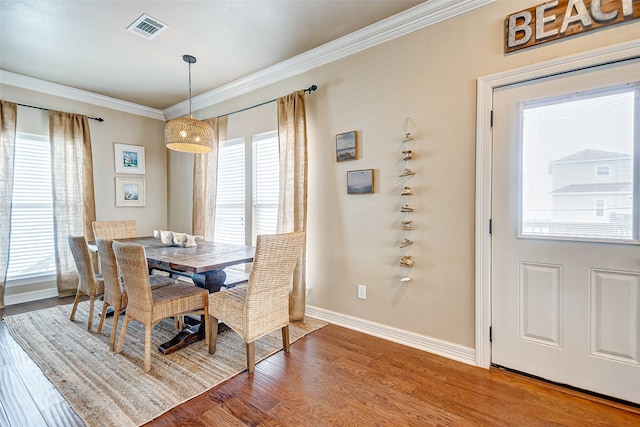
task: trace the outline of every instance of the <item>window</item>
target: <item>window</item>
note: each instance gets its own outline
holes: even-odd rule
[[[16,139],[14,165],[14,181],[12,201],[10,245],[10,255],[7,276],[7,280],[15,284],[26,281],[19,279],[41,278],[55,273],[55,267],[53,237],[53,219],[51,165],[51,160],[49,139],[42,136],[18,133]],[[34,281],[25,280],[29,283]]]
[[[245,143],[243,138],[223,142],[219,145],[218,162],[217,192],[215,218],[215,241],[227,243],[245,244],[245,221],[246,217],[245,200]]]
[[[253,147],[253,224],[252,243],[254,245],[258,234],[275,234],[276,232],[278,203],[279,199],[279,148],[277,132],[270,132],[270,133],[252,137]]]
[[[251,136],[251,143],[248,147],[243,138],[226,141],[220,144],[218,155],[218,181],[216,205],[215,236],[216,241],[239,244],[255,245],[257,234],[272,234],[276,232],[277,213],[279,194],[279,148],[277,131]]]
[[[522,107],[522,194],[520,235],[524,237],[547,237],[589,240],[617,240],[638,241],[637,219],[638,211],[638,187],[636,167],[638,163],[639,138],[640,86],[636,84],[604,89],[526,103]]]

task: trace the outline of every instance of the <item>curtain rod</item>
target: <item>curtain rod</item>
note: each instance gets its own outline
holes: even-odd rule
[[[49,111],[49,109],[47,108],[39,107],[25,104],[17,103],[17,105],[30,108],[38,109],[40,110]],[[97,117],[99,118],[93,117],[88,117],[88,119],[90,119],[95,120],[99,122],[103,122],[104,120],[103,118]]]
[[[258,107],[277,101],[277,97],[276,99],[274,99],[257,104],[247,107],[228,113],[218,116],[216,117],[219,118],[227,116],[238,113]],[[318,89],[317,85],[314,84],[309,87],[303,90],[305,92],[309,92],[309,94],[314,91]]]

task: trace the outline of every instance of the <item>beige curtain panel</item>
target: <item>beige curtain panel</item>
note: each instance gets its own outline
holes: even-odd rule
[[[306,231],[307,215],[307,144],[305,98],[304,91],[298,91],[278,99],[278,133],[280,148],[280,187],[277,226],[277,233],[285,233],[297,231]],[[306,236],[301,259],[294,273],[289,306],[291,321],[303,320],[305,314],[306,266]]]
[[[52,171],[54,226],[54,241],[58,296],[67,296],[75,294],[78,283],[78,277],[72,255],[67,243],[67,235],[93,237],[92,222],[96,220],[95,207],[91,142],[88,120],[86,116],[49,110],[50,137],[52,157]]]
[[[17,104],[11,102],[0,100],[0,308],[5,308],[4,297],[9,257],[9,246],[13,182],[14,175],[13,171],[17,116]]]
[[[214,147],[213,151],[209,153],[195,154],[194,161],[193,205],[192,220],[192,234],[203,236],[205,240],[214,241],[215,223],[215,207],[217,192],[217,172],[218,150],[219,142],[225,140],[226,136],[228,117],[213,118],[205,120],[214,130]]]

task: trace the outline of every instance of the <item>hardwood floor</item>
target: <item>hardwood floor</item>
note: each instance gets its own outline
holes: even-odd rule
[[[280,352],[257,364],[255,374],[242,373],[217,387],[177,407],[149,423],[145,427],[184,426],[246,426],[269,425],[292,426],[367,426],[371,425],[418,426],[461,426],[465,425],[518,426],[640,426],[640,409],[633,407],[615,407],[590,399],[579,393],[503,371],[477,368],[333,325],[329,325],[293,343],[290,354]],[[4,324],[0,324],[0,426],[83,426],[82,422],[11,337]],[[0,316],[41,308],[59,303],[57,299],[0,309]]]

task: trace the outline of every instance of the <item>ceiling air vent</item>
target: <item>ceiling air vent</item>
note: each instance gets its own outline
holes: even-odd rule
[[[127,30],[139,35],[147,39],[152,39],[162,32],[168,28],[168,25],[162,23],[154,18],[150,17],[149,15],[143,14],[127,27]]]

